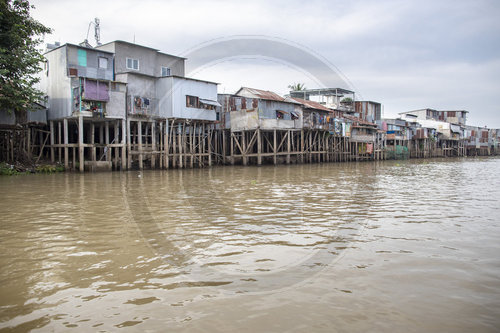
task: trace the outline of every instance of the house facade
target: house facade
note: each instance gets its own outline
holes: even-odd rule
[[[135,164],[141,169],[145,162],[153,167],[167,163],[167,155],[176,154],[163,138],[167,137],[173,142],[173,135],[166,133],[176,123],[175,130],[184,133],[193,132],[187,128],[194,122],[216,122],[217,83],[185,78],[185,58],[170,55],[152,48],[123,41],[115,41],[92,48],[88,44],[76,45],[72,44],[54,45],[45,54],[44,68],[40,75],[40,86],[47,96],[47,117],[52,129],[61,134],[51,136],[50,146],[59,148],[51,156],[64,156],[65,167],[78,168],[82,171],[86,168],[92,169],[101,166],[118,169],[132,168]],[[197,128],[201,139],[207,139],[202,132],[210,129],[209,125]],[[186,139],[183,134],[179,140]],[[180,142],[175,147],[179,149]]]
[[[246,87],[242,87],[233,95],[222,94],[218,96],[218,101],[221,106],[225,127],[235,131],[259,129],[265,130],[282,129],[302,129],[302,110],[299,103],[293,100],[284,98],[273,92]]]
[[[404,117],[408,115],[416,117],[419,120],[432,120],[446,122],[462,126],[466,126],[467,115],[468,111],[462,110],[444,111],[440,111],[428,108],[411,111],[404,112],[398,113]]]

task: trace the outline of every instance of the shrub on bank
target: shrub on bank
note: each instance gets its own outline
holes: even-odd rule
[[[47,174],[61,172],[65,171],[64,165],[59,165],[43,164],[30,167],[25,167],[27,166],[9,164],[4,162],[0,162],[0,175],[4,175],[8,176],[24,174],[37,173],[43,173]]]

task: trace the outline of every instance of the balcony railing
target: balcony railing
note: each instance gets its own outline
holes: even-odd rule
[[[127,100],[127,108],[128,114],[133,115],[150,117],[159,116],[158,109],[158,103],[156,99],[138,96],[129,96]]]

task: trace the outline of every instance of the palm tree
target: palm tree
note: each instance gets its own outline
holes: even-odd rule
[[[306,89],[306,88],[304,83],[294,83],[290,85],[288,85],[288,88],[293,91],[302,91]]]

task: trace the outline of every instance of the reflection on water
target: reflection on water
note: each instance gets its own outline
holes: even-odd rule
[[[393,330],[495,331],[499,328],[500,298],[500,220],[500,182],[496,176],[500,170],[500,158],[419,161],[224,168],[116,173],[43,175],[1,178],[0,271],[0,328],[10,328],[15,331],[40,330],[115,331],[119,329],[162,331],[167,326],[173,330],[248,331],[328,331]]]

